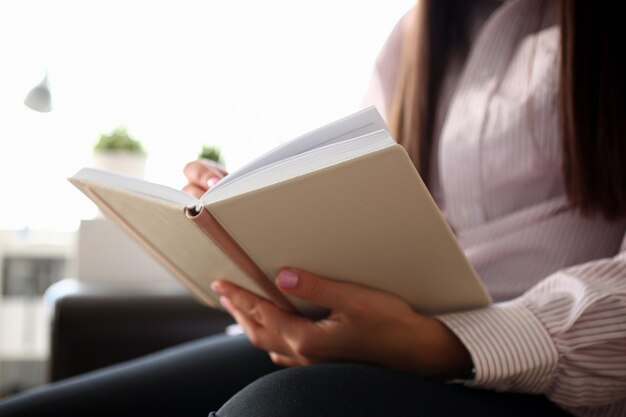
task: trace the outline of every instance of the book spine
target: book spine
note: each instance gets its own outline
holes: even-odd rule
[[[175,275],[184,282],[190,290],[198,299],[215,308],[222,308],[219,302],[204,291],[182,270],[155,247],[146,239],[121,216],[103,199],[91,188],[87,184],[82,184],[82,189],[98,206],[107,216],[113,220],[132,237],[146,248],[151,254],[155,258]]]
[[[187,209],[186,213],[188,218],[196,223],[200,228],[224,253],[235,264],[251,279],[255,282],[261,290],[265,292],[272,301],[281,308],[290,312],[296,312],[293,306],[259,267],[214,217],[206,208],[202,207],[197,211]]]

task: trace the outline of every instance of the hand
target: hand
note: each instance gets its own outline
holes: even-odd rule
[[[183,187],[183,191],[199,198],[224,177],[228,173],[214,162],[206,159],[199,159],[189,163],[185,166],[183,171],[188,181],[187,185]]]
[[[371,363],[424,375],[448,378],[460,377],[472,365],[469,353],[457,337],[441,322],[433,318],[415,313],[405,301],[393,295],[354,284],[332,281],[297,269],[285,269],[280,272],[276,280],[278,287],[286,294],[329,308],[331,312],[327,318],[316,321],[282,310],[269,301],[223,280],[215,281],[211,287],[221,296],[220,300],[224,306],[243,328],[251,342],[256,346],[269,352],[271,359],[277,364],[284,366],[294,366],[337,361],[351,361]]]

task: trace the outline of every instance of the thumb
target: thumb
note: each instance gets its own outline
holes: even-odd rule
[[[333,310],[340,308],[344,308],[349,305],[349,301],[357,286],[352,284],[343,283],[320,277],[314,274],[304,271],[291,268],[287,269],[283,269],[277,274],[276,283],[281,290],[287,294]]]

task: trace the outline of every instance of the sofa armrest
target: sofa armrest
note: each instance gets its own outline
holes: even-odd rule
[[[70,285],[63,281],[49,291],[48,302],[52,308],[49,378],[53,381],[131,359],[191,340],[222,332],[234,321],[228,314],[202,305],[186,293],[179,291],[166,291],[120,288],[114,290],[82,285]],[[59,286],[65,289],[59,291]]]

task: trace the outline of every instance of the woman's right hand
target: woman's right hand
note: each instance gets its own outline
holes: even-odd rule
[[[187,185],[183,186],[183,191],[199,198],[224,177],[228,173],[215,162],[205,159],[199,159],[188,163],[185,167],[183,171],[188,181]]]

